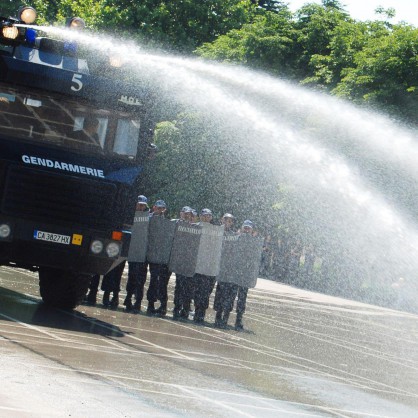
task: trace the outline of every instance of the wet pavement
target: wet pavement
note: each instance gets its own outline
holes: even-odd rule
[[[96,307],[82,306],[71,312],[45,308],[40,300],[37,275],[27,271],[1,267],[0,272],[0,362],[1,368],[0,417],[232,417],[418,417],[418,316],[300,290],[260,279],[256,288],[250,290],[244,319],[245,331],[236,331],[232,326],[224,330],[213,327],[214,311],[208,309],[206,326],[195,325],[192,321],[172,321],[170,311],[166,318],[150,317],[144,314],[126,314],[121,306],[116,311],[103,308],[99,301]],[[170,281],[170,302],[173,297],[174,276]],[[230,323],[234,324],[235,316],[231,314]]]

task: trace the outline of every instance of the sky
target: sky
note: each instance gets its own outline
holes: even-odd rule
[[[396,11],[396,17],[389,21],[392,23],[397,23],[402,20],[417,27],[418,27],[418,0],[339,0],[345,10],[349,13],[352,18],[359,20],[378,20],[380,17],[373,12],[377,7],[381,6],[386,9],[389,8],[394,8]],[[321,0],[287,0],[290,10],[294,11],[300,8],[304,3],[316,3],[321,4]]]

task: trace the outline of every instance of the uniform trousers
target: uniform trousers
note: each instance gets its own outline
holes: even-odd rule
[[[104,275],[101,286],[101,290],[110,292],[119,293],[122,275],[125,267],[126,261],[124,261],[110,271]]]
[[[150,275],[150,281],[147,293],[147,299],[149,303],[154,303],[158,300],[160,300],[161,305],[166,307],[168,299],[167,288],[171,273],[168,268],[167,264],[159,264],[149,263]]]
[[[212,276],[208,276],[200,274],[195,274],[193,278],[194,284],[194,295],[193,299],[194,299],[195,310],[204,312],[209,306],[209,299],[212,292],[215,284],[216,278]]]
[[[248,289],[247,287],[240,286],[233,283],[222,282],[218,282],[215,295],[214,306],[214,310],[217,311],[232,312],[234,303],[236,297],[238,297],[236,308],[237,314],[242,314],[245,312]]]
[[[193,278],[178,274],[176,274],[176,281],[174,295],[174,308],[176,312],[182,310],[188,314],[190,310],[191,301],[194,297],[194,291],[195,291]]]
[[[144,286],[146,281],[147,275],[148,266],[147,262],[129,262],[128,278],[126,288],[127,293],[131,295],[135,295],[135,300],[139,303],[142,301],[144,293]]]

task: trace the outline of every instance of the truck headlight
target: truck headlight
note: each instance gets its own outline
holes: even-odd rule
[[[102,241],[98,240],[95,240],[91,243],[90,248],[91,252],[95,254],[98,254],[102,252],[104,246]]]
[[[19,9],[18,16],[19,20],[27,24],[31,24],[35,22],[37,16],[37,12],[34,8],[29,6],[26,6]]]
[[[8,39],[12,39],[12,40],[17,38],[19,34],[19,31],[17,27],[13,26],[4,26],[2,29],[2,33],[3,37]]]
[[[119,255],[120,251],[120,247],[118,244],[114,242],[110,242],[106,247],[106,252],[109,258],[110,257],[115,257]]]
[[[0,224],[0,238],[7,238],[9,237],[11,233],[11,229],[9,225],[7,224]]]

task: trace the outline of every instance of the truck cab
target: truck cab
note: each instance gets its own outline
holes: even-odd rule
[[[94,274],[104,274],[124,260],[128,250],[138,185],[149,148],[145,111],[149,93],[139,83],[131,84],[125,81],[121,71],[102,55],[98,66],[96,56],[81,55],[77,42],[64,39],[52,39],[39,35],[24,18],[25,14],[20,13],[18,18],[0,18],[0,264],[38,271],[41,296],[46,304],[63,308],[74,308],[84,298],[90,278]]]

